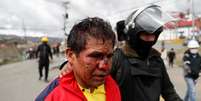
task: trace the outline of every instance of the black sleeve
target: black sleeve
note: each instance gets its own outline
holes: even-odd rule
[[[161,92],[163,99],[164,97],[165,101],[182,101],[182,100],[177,93],[174,87],[174,86],[170,80],[169,76],[165,67],[166,66],[163,66],[162,71],[162,79],[161,84],[162,82],[162,94]]]
[[[50,56],[52,60],[53,58],[51,48],[48,44],[48,53]]]

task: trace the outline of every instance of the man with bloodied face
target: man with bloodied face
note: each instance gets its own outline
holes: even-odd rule
[[[68,37],[67,44],[66,55],[68,60],[67,67],[72,68],[72,71],[62,77],[55,80],[36,98],[36,101],[44,101],[42,100],[49,101],[119,101],[121,100],[120,96],[120,92],[118,87],[116,83],[109,74],[110,72],[112,60],[113,53],[113,49],[115,44],[115,35],[111,27],[108,23],[101,19],[96,17],[94,18],[87,18],[83,20],[79,23],[74,26],[71,31]]]

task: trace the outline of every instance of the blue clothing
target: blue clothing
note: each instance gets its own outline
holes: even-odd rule
[[[44,100],[49,94],[50,93],[54,90],[53,89],[57,87],[59,83],[58,82],[58,78],[57,78],[51,82],[43,91],[39,94],[35,100],[36,101],[44,101]]]
[[[185,77],[185,79],[187,86],[187,91],[185,96],[184,101],[196,101],[196,96],[195,87],[196,83],[195,80],[189,77]]]

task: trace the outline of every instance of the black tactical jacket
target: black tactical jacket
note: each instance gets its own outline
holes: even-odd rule
[[[195,79],[195,80],[198,79],[199,75],[199,73],[201,70],[201,57],[199,53],[195,54],[190,53],[190,51],[188,50],[186,51],[185,51],[183,59],[184,65],[188,66],[186,67],[188,68],[184,68],[185,76],[188,77]],[[191,72],[187,72],[187,71],[189,68]]]
[[[122,97],[122,101],[159,101],[160,97],[161,94],[165,101],[182,101],[176,92],[173,85],[170,80],[165,67],[163,61],[160,56],[160,53],[154,49],[151,50],[150,54],[146,60],[141,60],[134,50],[130,49],[127,47],[128,48],[121,49],[117,49],[114,53],[112,67],[111,73],[112,77],[116,80],[120,88]]]
[[[49,56],[52,60],[53,57],[52,56],[51,48],[47,43],[43,43],[39,45],[36,52],[36,57],[39,57],[39,63],[45,64],[49,64]]]

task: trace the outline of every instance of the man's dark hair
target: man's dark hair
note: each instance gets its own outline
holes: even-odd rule
[[[114,33],[110,24],[102,19],[97,17],[92,17],[94,18],[88,18],[84,19],[80,22],[77,24],[75,24],[71,30],[67,40],[67,47],[72,49],[76,54],[79,54],[85,47],[88,37],[92,37],[99,40],[103,40],[103,42],[108,41],[106,40],[111,40],[113,44],[113,48],[115,44],[115,33]]]

